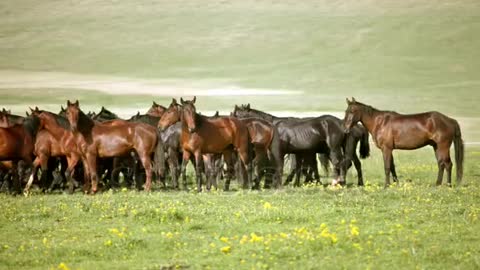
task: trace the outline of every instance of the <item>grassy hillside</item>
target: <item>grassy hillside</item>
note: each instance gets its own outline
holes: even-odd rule
[[[270,108],[305,110],[343,110],[345,96],[353,96],[381,107],[407,112],[431,110],[440,110],[453,115],[476,115],[475,101],[479,100],[480,40],[480,4],[476,1],[285,1],[276,4],[269,1],[122,1],[25,1],[4,1],[0,6],[0,69],[51,71],[63,71],[75,73],[118,75],[128,77],[204,80],[221,79],[243,87],[286,89],[303,91],[304,95],[272,98],[249,97],[249,101]],[[236,102],[230,98],[220,103],[230,106]],[[218,104],[217,98],[204,98],[210,104]],[[152,97],[138,97],[134,98],[143,101]]]

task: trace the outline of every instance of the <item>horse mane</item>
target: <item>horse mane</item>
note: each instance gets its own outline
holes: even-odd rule
[[[277,117],[273,115],[259,110],[248,107],[244,105],[243,105],[239,108],[248,112],[252,112],[256,114],[260,117],[264,119],[268,119],[269,121],[273,121],[274,117],[275,118]]]
[[[95,124],[94,120],[93,120],[86,115],[83,111],[79,109],[78,122],[77,124],[79,132],[84,135],[88,135],[85,137],[89,137],[91,131]]]
[[[365,112],[370,115],[375,112],[388,113],[395,114],[399,114],[398,112],[387,110],[380,110],[370,105],[365,104],[357,101],[356,101],[352,104],[362,106],[364,112]]]
[[[30,117],[26,117],[24,122],[22,123],[24,124],[19,124],[17,125],[22,125],[25,130],[33,137],[35,137],[39,127],[40,123],[40,121],[38,117],[34,116],[28,116]]]
[[[97,114],[92,117],[96,119],[103,116],[105,116],[111,118],[119,119],[118,115],[110,111],[104,107],[102,105],[101,111]]]

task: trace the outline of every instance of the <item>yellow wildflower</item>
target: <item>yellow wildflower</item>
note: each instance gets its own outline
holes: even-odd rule
[[[272,208],[272,206],[269,202],[265,202],[263,205],[264,209],[266,209],[267,210]]]
[[[231,252],[231,247],[229,246],[225,246],[223,247],[219,250],[225,254],[227,254]]]

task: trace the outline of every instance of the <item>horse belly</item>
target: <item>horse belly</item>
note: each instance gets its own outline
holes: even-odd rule
[[[408,126],[398,127],[394,130],[393,143],[393,148],[395,149],[412,150],[420,148],[430,144],[430,139],[429,135],[425,130],[421,128],[416,125],[411,125],[413,126]]]
[[[105,136],[98,140],[97,145],[97,152],[99,157],[112,157],[123,156],[129,153],[133,148],[133,143],[128,142],[127,138],[119,136],[114,138]]]

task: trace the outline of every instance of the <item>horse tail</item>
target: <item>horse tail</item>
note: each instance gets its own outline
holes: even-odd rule
[[[164,145],[161,138],[161,133],[159,129],[158,128],[156,132],[157,136],[157,140],[154,152],[154,167],[158,178],[162,178],[165,177],[165,173],[166,169],[165,162],[166,158],[165,157],[165,152]]]
[[[360,140],[360,147],[359,152],[361,160],[362,159],[369,157],[370,153],[369,137],[369,133],[367,129],[362,126],[361,128],[362,134]]]
[[[455,149],[456,175],[457,173],[457,185],[460,185],[462,180],[463,174],[464,151],[464,143],[462,139],[461,130],[459,124],[455,120],[455,131],[453,140]]]

